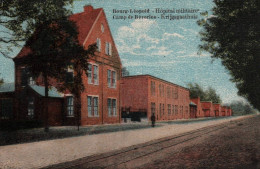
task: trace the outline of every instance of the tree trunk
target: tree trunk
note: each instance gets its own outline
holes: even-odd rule
[[[43,73],[44,82],[45,90],[44,103],[44,107],[45,121],[44,128],[45,126],[44,130],[45,132],[49,132],[49,124],[48,119],[49,121],[48,106],[48,96],[49,98],[48,93],[49,90],[48,85],[48,78],[46,73]]]

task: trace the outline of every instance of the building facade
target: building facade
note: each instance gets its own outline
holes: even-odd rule
[[[201,102],[199,97],[197,98],[192,98],[191,101],[192,102],[196,104],[196,117],[200,118],[201,117],[205,117],[205,115],[203,111],[202,110]]]
[[[83,82],[85,89],[81,94],[81,113],[79,117],[81,125],[86,125],[110,123],[119,123],[121,118],[120,115],[120,94],[121,62],[109,27],[103,8],[95,9],[91,6],[85,6],[83,12],[74,14],[70,17],[70,20],[75,22],[78,28],[78,39],[80,44],[86,49],[87,49],[89,45],[97,43],[97,50],[94,57],[89,58],[88,63],[88,71],[82,74]],[[13,92],[15,119],[30,119],[41,120],[48,119],[50,125],[73,125],[77,122],[77,118],[75,114],[75,100],[72,94],[68,93],[59,93],[56,88],[61,84],[54,79],[48,79],[51,86],[48,100],[44,98],[44,85],[42,77],[32,78],[26,68],[26,57],[30,50],[30,46],[24,46],[18,55],[13,59],[15,64],[15,88]],[[45,116],[43,109],[48,105],[48,117]],[[75,74],[74,70],[68,70],[68,73]]]
[[[186,119],[190,117],[190,110],[189,106],[190,102],[189,95],[189,90],[185,88],[164,80],[158,78],[150,75],[139,75],[135,76],[131,76],[123,77],[121,81],[121,107],[122,111],[136,112],[140,112],[144,113],[149,121],[152,114],[155,114],[156,120],[160,121],[165,120]]]

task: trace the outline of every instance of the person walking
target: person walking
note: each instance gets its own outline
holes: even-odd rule
[[[152,127],[155,127],[155,117],[154,112],[151,117]]]

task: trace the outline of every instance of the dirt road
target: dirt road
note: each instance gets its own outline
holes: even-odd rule
[[[260,168],[260,116],[254,116],[253,118],[249,118],[242,120],[236,120],[226,123],[200,129],[185,133],[164,138],[146,143],[133,146],[108,153],[86,157],[75,161],[57,165],[55,166],[50,166],[50,168],[120,168],[141,168],[145,169],[158,168],[176,168],[180,169],[185,168],[232,168],[239,168],[243,169],[252,168]]]

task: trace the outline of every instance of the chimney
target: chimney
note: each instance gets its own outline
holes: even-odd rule
[[[87,6],[84,6],[84,12],[87,13],[91,13],[89,12],[93,11],[94,7],[93,9],[93,6],[89,5],[85,5]]]

